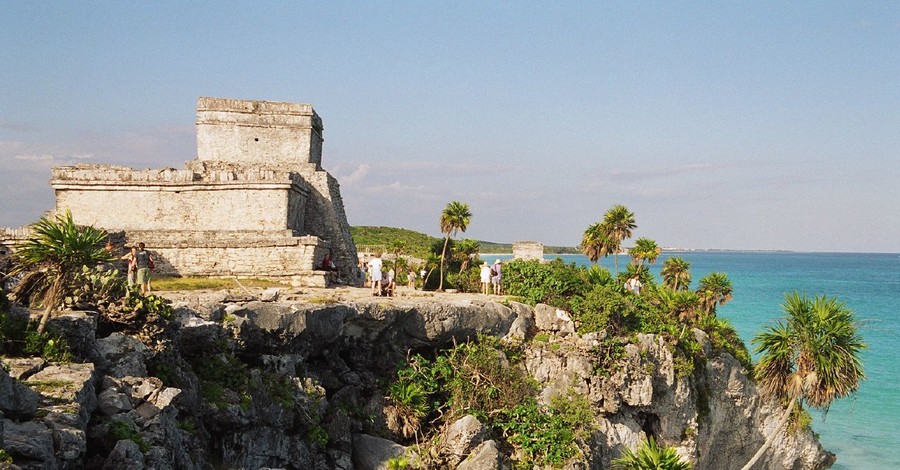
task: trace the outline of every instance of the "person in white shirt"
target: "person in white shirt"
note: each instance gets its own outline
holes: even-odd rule
[[[372,294],[375,296],[379,296],[381,292],[382,280],[382,266],[381,253],[375,253],[375,256],[368,262],[369,274],[372,285]]]

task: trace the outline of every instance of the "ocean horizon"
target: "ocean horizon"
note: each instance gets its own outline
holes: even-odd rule
[[[733,300],[717,309],[717,315],[733,325],[756,359],[752,338],[783,315],[782,304],[786,293],[797,292],[811,296],[824,295],[837,298],[855,313],[860,333],[869,348],[862,352],[863,369],[866,375],[856,395],[834,401],[827,414],[811,409],[813,431],[817,433],[824,448],[838,456],[833,469],[844,470],[900,468],[900,456],[893,450],[900,447],[900,409],[893,405],[900,403],[900,390],[895,385],[894,365],[900,363],[900,349],[895,346],[900,340],[900,319],[896,314],[900,309],[900,253],[811,252],[752,250],[681,250],[664,252],[650,268],[659,283],[662,264],[668,257],[679,256],[691,263],[692,288],[696,289],[699,279],[712,272],[725,272],[733,284]],[[586,266],[591,264],[585,256],[574,254],[545,254],[545,259],[560,258],[566,262]],[[508,260],[512,254],[485,254],[481,257]],[[613,272],[614,259],[610,256],[599,263]],[[631,261],[627,255],[619,255],[620,271]]]

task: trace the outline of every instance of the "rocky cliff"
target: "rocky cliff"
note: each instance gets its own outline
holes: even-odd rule
[[[27,469],[205,469],[209,468],[384,469],[390,458],[423,450],[400,439],[387,423],[385,386],[412,352],[433,352],[485,334],[522,347],[521,364],[537,382],[544,401],[566,389],[588,398],[593,412],[592,435],[581,444],[581,454],[564,465],[572,469],[603,469],[627,447],[632,448],[649,435],[674,448],[698,469],[741,468],[776,424],[780,410],[762,399],[738,361],[726,353],[716,352],[702,330],[693,331],[707,359],[688,376],[677,374],[672,349],[659,335],[637,335],[625,348],[618,368],[599,371],[597,357],[603,334],[578,335],[566,313],[544,305],[501,304],[476,295],[385,299],[344,295],[335,290],[323,290],[313,296],[292,296],[270,291],[266,302],[255,296],[237,296],[224,292],[170,296],[178,316],[170,327],[154,335],[98,331],[97,314],[73,311],[53,320],[81,360],[71,364],[51,364],[39,360],[5,359],[8,371],[0,373],[0,408],[3,414],[0,445],[13,460],[12,466]],[[513,467],[508,446],[471,416],[464,416],[435,433],[432,451],[449,455],[443,466],[461,469],[497,469]],[[815,469],[829,467],[835,457],[822,449],[809,430],[786,433],[757,465],[759,469]]]

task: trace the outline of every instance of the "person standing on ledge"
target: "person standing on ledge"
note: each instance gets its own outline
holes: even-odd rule
[[[487,295],[489,294],[489,287],[491,282],[491,278],[492,268],[488,264],[486,260],[482,265],[480,269],[480,276],[482,287],[482,294]]]
[[[382,283],[382,261],[380,258],[381,254],[380,252],[376,252],[373,258],[368,263],[369,275],[372,285],[372,292],[373,296],[380,296]]]
[[[134,255],[136,274],[136,281],[140,288],[141,294],[148,295],[151,291],[150,284],[151,270],[154,266],[154,261],[151,255],[146,251],[144,242],[140,242],[138,245],[138,250]]]
[[[496,259],[492,267],[492,279],[493,289],[494,295],[501,295],[501,282],[502,272],[501,261],[498,259]]]

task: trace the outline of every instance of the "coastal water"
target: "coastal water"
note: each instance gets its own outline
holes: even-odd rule
[[[693,276],[692,288],[696,288],[698,280],[710,272],[725,272],[733,285],[733,301],[718,309],[719,317],[726,318],[736,329],[752,351],[751,339],[775,320],[783,317],[782,305],[785,293],[796,291],[814,296],[822,294],[842,300],[855,314],[860,323],[860,332],[869,347],[861,354],[866,377],[857,395],[835,401],[826,416],[815,410],[811,411],[814,418],[813,430],[818,433],[824,447],[838,456],[833,469],[843,470],[900,468],[900,392],[897,369],[900,362],[900,254],[753,252],[695,252],[664,253],[651,268],[658,280],[662,262],[670,256],[679,256],[690,262]],[[582,255],[560,255],[563,260],[581,265],[590,264]],[[612,257],[602,260],[601,265],[613,270]],[[619,256],[620,269],[629,262],[628,256]],[[484,255],[483,259],[506,258],[510,256]]]

